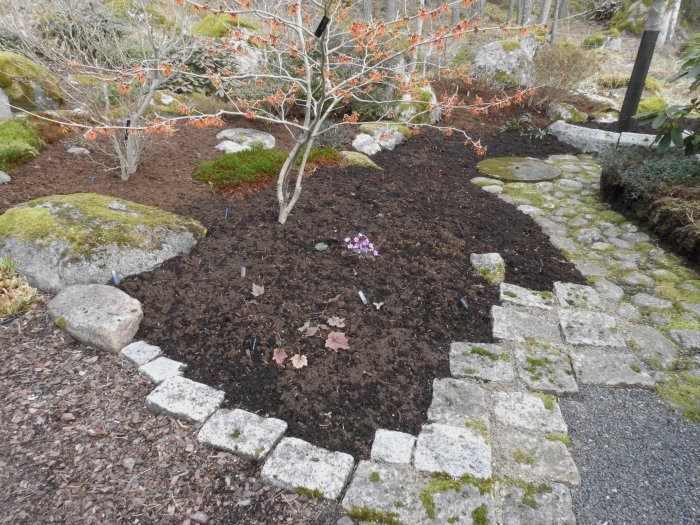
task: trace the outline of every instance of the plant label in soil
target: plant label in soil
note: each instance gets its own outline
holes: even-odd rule
[[[468,310],[469,308],[469,306],[465,298],[463,296],[459,301],[461,305],[462,305],[465,310]]]
[[[121,284],[122,280],[122,279],[118,272],[117,272],[113,270],[112,273],[112,278],[115,285],[118,286]]]
[[[368,304],[368,300],[362,290],[361,290],[357,292],[359,296],[364,305],[366,305]]]
[[[227,220],[229,215],[229,208],[225,208],[224,213],[224,220]]]
[[[241,266],[240,271],[240,277],[245,279],[247,270],[245,266]]]

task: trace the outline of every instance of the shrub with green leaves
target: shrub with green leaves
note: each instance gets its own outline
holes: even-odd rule
[[[679,157],[675,155],[670,155],[663,158],[653,158],[635,166],[624,173],[625,190],[630,198],[636,199],[643,195],[669,194],[675,189],[700,184],[700,162],[694,157]]]
[[[0,123],[0,170],[5,171],[9,171],[36,156],[43,147],[43,142],[38,132],[33,126],[22,119],[11,119]]]

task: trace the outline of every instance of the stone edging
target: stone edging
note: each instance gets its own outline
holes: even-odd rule
[[[553,123],[548,127],[548,131],[562,142],[570,145],[586,153],[601,153],[610,149],[638,147],[651,147],[656,135],[624,132],[620,133],[608,131],[588,128],[564,122],[562,119]]]

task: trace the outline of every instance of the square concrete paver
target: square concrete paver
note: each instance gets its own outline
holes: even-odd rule
[[[512,484],[499,483],[496,491],[498,495],[501,511],[501,519],[499,523],[503,525],[527,525],[536,524],[559,525],[575,525],[576,519],[573,510],[572,498],[569,488],[565,485],[559,483],[543,484],[540,491],[530,497],[526,496],[524,489]]]
[[[264,418],[253,413],[238,409],[231,410],[219,409],[210,417],[199,432],[197,437],[198,441],[215,448],[225,450],[250,460],[260,461],[266,457],[270,451],[282,437],[287,428],[287,423],[281,420],[273,418]]]
[[[508,303],[519,306],[540,308],[550,310],[552,307],[551,299],[545,298],[546,294],[538,293],[523,287],[507,283],[501,283],[499,291],[499,300],[503,303]]]
[[[578,392],[578,386],[575,380],[573,370],[569,358],[568,348],[546,344],[535,344],[520,343],[514,349],[517,370],[520,377],[526,384],[530,390],[552,393],[559,395]]]
[[[406,433],[381,429],[378,429],[375,434],[371,451],[371,460],[399,464],[410,464],[412,460],[416,441],[416,437]]]
[[[475,524],[479,523],[490,524],[497,524],[494,499],[491,493],[481,494],[476,487],[465,482],[458,488],[432,494],[432,501],[434,512],[434,518],[426,515],[425,508],[419,514],[420,518],[416,517],[415,521],[406,523],[423,525],[452,524]],[[486,521],[475,521],[475,512],[484,517]]]
[[[491,312],[493,337],[497,340],[522,342],[526,340],[532,340],[554,344],[563,344],[558,325],[555,321],[543,315],[536,315],[513,308],[508,308],[493,306]]]
[[[581,480],[580,475],[572,457],[564,444],[559,441],[551,441],[542,436],[536,436],[520,432],[514,429],[508,429],[496,435],[496,458],[495,467],[497,475],[510,477],[528,482],[538,483],[543,482],[557,482],[571,484],[579,484]]]
[[[434,379],[433,384],[433,399],[427,413],[427,421],[462,427],[468,422],[475,420],[481,421],[487,430],[489,425],[488,411],[484,391],[479,385],[460,379],[445,378],[447,379]]]
[[[600,310],[603,306],[602,302],[598,293],[593,287],[570,283],[554,282],[554,293],[560,306],[570,308],[577,308],[589,310]]]
[[[149,344],[144,341],[138,341],[128,345],[121,350],[121,354],[129,359],[138,366],[143,365],[151,361],[160,356],[162,352],[159,347]]]
[[[455,478],[468,474],[481,478],[487,478],[491,476],[491,446],[487,443],[486,439],[475,430],[468,428],[462,428],[438,424],[424,425],[418,437],[414,459],[414,466],[419,471],[431,473],[438,473],[443,472]]]
[[[603,313],[586,310],[565,309],[559,311],[560,324],[567,344],[576,345],[604,346],[613,347],[625,347],[625,341],[618,328],[615,319],[609,315]]]
[[[147,376],[154,383],[159,384],[170,377],[183,375],[184,370],[187,368],[187,364],[161,356],[139,367],[139,372]]]
[[[635,353],[615,351],[601,348],[582,347],[571,351],[573,365],[578,381],[583,384],[614,386],[637,386],[650,388],[654,386],[655,382],[642,360]]]
[[[492,396],[495,420],[503,425],[530,430],[549,433],[567,433],[567,427],[557,402],[553,402],[551,408],[546,408],[543,399],[529,392],[517,391],[509,392],[494,392]]]
[[[219,408],[224,399],[224,392],[179,376],[174,376],[164,381],[153,390],[146,398],[146,405],[150,410],[195,423],[202,423]]]
[[[450,371],[452,376],[459,378],[468,377],[497,382],[510,382],[514,380],[515,376],[512,357],[509,352],[500,345],[483,343],[473,343],[460,342],[450,344]]]
[[[265,462],[261,471],[261,482],[276,486],[293,491],[300,488],[321,492],[327,499],[336,499],[340,496],[352,473],[354,466],[354,459],[350,455],[339,452],[333,452],[314,446],[307,442],[296,438],[283,438]]]

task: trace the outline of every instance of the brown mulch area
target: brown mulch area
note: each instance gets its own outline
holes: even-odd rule
[[[448,342],[455,340],[489,341],[489,307],[497,302],[497,291],[472,276],[468,253],[498,251],[507,259],[508,281],[538,289],[551,289],[553,280],[583,282],[578,272],[561,257],[531,219],[466,181],[475,173],[473,154],[456,139],[425,132],[393,152],[382,152],[374,158],[386,169],[378,174],[358,168],[321,168],[306,181],[302,198],[286,226],[277,225],[274,193],[268,189],[241,199],[212,193],[209,187],[190,178],[198,159],[215,158],[216,130],[184,127],[171,142],[160,142],[127,184],[87,159],[65,154],[66,142],[48,145],[40,157],[13,173],[13,182],[0,192],[0,211],[26,200],[56,193],[98,192],[156,206],[202,220],[210,233],[190,255],[172,260],[154,272],[125,280],[124,289],[142,301],[146,315],[139,336],[162,346],[167,355],[189,362],[188,376],[226,389],[229,404],[284,418],[290,425],[288,434],[365,458],[376,427],[418,432],[429,403],[432,379],[447,375]],[[0,383],[5,400],[3,421],[18,420],[0,430],[6,442],[15,439],[0,458],[4,491],[0,522],[21,523],[48,522],[52,511],[57,522],[84,521],[91,515],[94,522],[182,522],[199,509],[218,523],[333,523],[342,514],[337,505],[312,501],[255,483],[256,466],[226,454],[198,447],[192,427],[147,413],[142,400],[152,387],[116,357],[104,356],[63,338],[41,308],[0,329],[0,347],[8,349]],[[515,106],[489,118],[461,119],[461,124],[490,148],[487,156],[541,156],[572,151],[550,137],[536,143],[515,134],[499,134],[499,126],[529,110]],[[307,321],[323,323],[331,316],[344,317],[351,350],[324,350],[325,337],[304,337],[296,330]],[[381,251],[377,261],[360,260],[343,249],[342,238],[360,231],[368,235]],[[290,354],[299,351],[308,356],[309,365],[299,371],[269,363],[269,353],[280,341]],[[360,304],[357,289],[363,289],[371,301],[385,302],[380,310]],[[270,128],[282,149],[290,143],[283,130]],[[257,299],[250,294],[252,284],[265,285],[265,293]],[[260,343],[250,359],[245,351],[254,335]],[[251,126],[249,120],[228,121],[228,127]],[[330,248],[316,253],[314,245],[323,240]],[[126,457],[137,460],[130,472],[123,462]],[[460,296],[470,302],[467,312],[458,303]],[[248,267],[248,277],[240,279],[240,265]],[[59,396],[64,383],[74,389]],[[225,207],[230,209],[229,221],[223,221]],[[60,419],[68,411],[75,419]],[[34,458],[44,462],[32,469]],[[94,438],[88,431],[102,429]]]
[[[8,325],[0,325],[0,345],[3,361],[0,371],[0,443],[0,524],[70,523],[75,524],[159,523],[188,525],[197,523],[190,517],[203,512],[216,524],[264,525],[280,523],[334,525],[343,512],[336,503],[322,502],[262,485],[256,481],[257,466],[232,455],[201,446],[195,439],[196,429],[191,425],[149,412],[144,406],[144,398],[153,388],[149,381],[137,374],[132,364],[77,343],[53,325],[44,306],[39,306]]]

